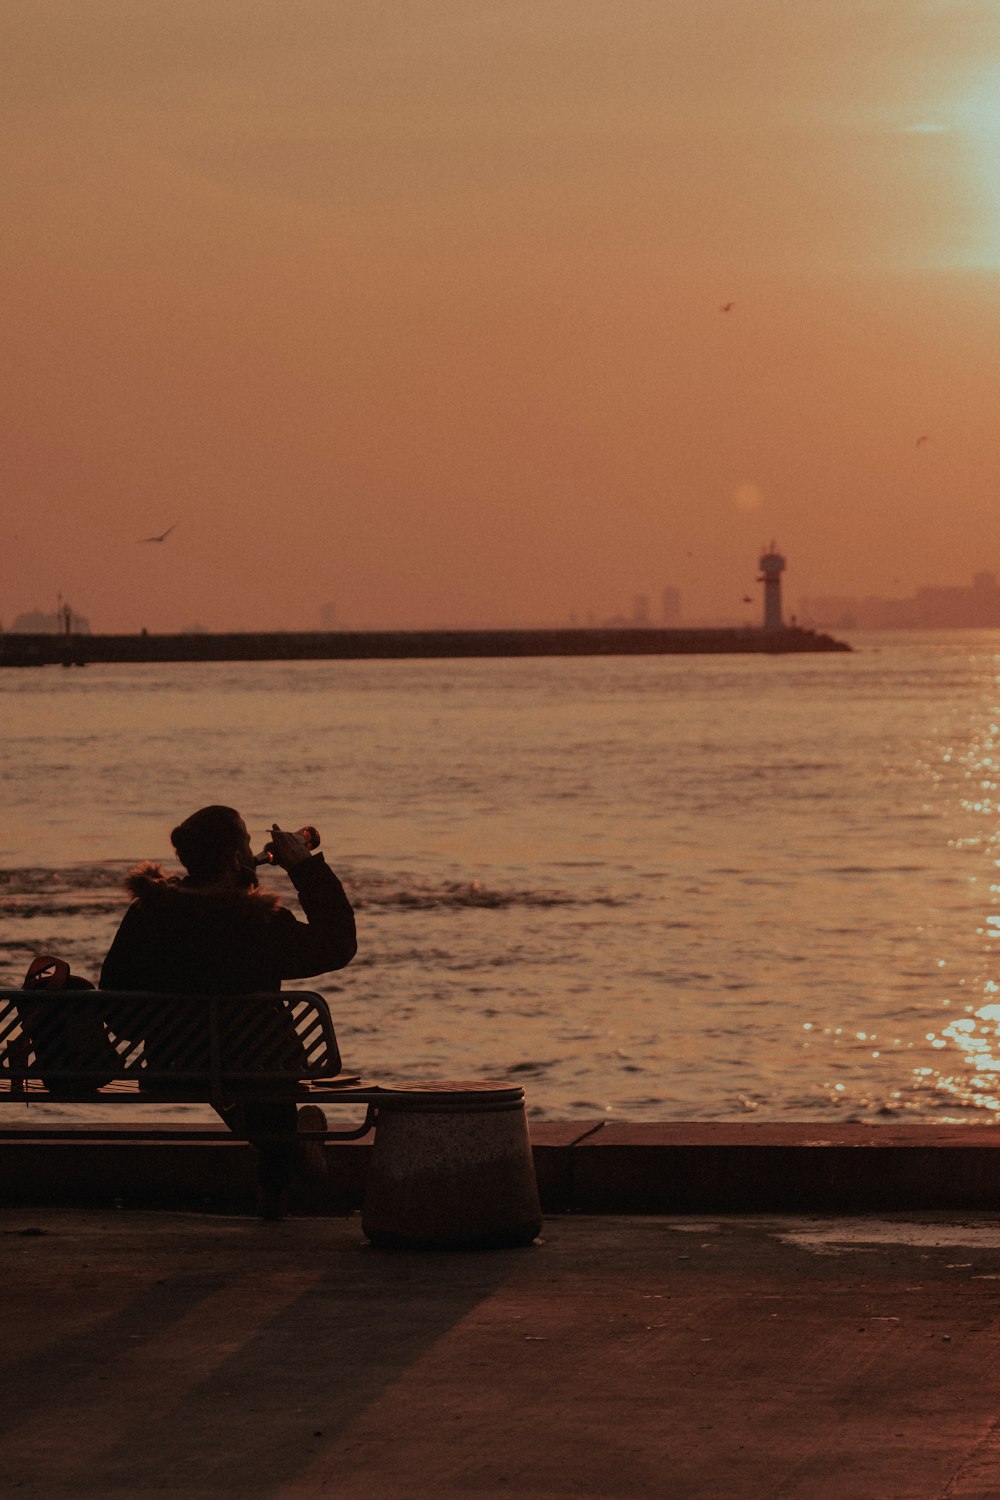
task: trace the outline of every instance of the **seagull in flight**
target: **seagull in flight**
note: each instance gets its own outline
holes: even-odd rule
[[[720,311],[724,313],[729,313],[736,304],[732,301],[728,301],[720,307]]]
[[[174,523],[162,533],[157,535],[142,538],[137,540],[143,543],[163,543],[175,528],[177,523]]]
[[[917,438],[915,446],[918,447],[929,440],[929,434],[923,434]]]

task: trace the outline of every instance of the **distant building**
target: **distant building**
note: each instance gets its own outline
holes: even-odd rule
[[[987,627],[1000,625],[1000,589],[995,575],[987,570],[976,574],[971,588],[951,587],[924,587],[917,590],[914,601],[921,626],[944,627],[960,626]]]
[[[337,613],[336,606],[332,603],[324,603],[320,609],[320,628],[324,631],[332,631],[337,629]]]
[[[64,612],[56,611],[49,614],[36,610],[19,614],[8,629],[11,634],[63,634],[67,625]],[[68,613],[69,630],[75,634],[91,634],[91,628],[89,620],[70,609]]]
[[[633,608],[632,623],[639,627],[647,627],[650,622],[650,601],[648,595],[641,594],[635,596],[633,600]]]
[[[1000,628],[1000,586],[994,573],[985,569],[975,575],[971,587],[948,587],[924,586],[907,598],[885,598],[878,596],[856,598],[833,596],[802,599],[800,607],[802,616],[810,625],[821,628],[891,629],[896,628]]]
[[[675,627],[680,624],[681,614],[681,599],[680,592],[674,587],[664,587],[661,596],[661,614],[663,626]]]

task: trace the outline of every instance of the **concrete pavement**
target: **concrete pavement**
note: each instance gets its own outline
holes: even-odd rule
[[[18,1497],[238,1497],[242,1500],[378,1497],[667,1497],[673,1500],[996,1500],[1000,1486],[1000,1220],[949,1213],[872,1217],[552,1216],[530,1250],[473,1254],[399,1254],[366,1249],[357,1216],[296,1218],[266,1226],[251,1218],[190,1213],[22,1206],[0,1214],[3,1365],[0,1489]]]

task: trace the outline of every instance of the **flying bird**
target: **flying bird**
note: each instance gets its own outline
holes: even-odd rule
[[[917,438],[915,446],[918,447],[929,440],[929,434],[923,434]]]
[[[724,313],[730,312],[735,305],[734,301],[729,301],[721,306],[720,311]]]
[[[157,535],[142,538],[137,540],[144,543],[162,543],[171,533],[175,528],[177,523],[174,523],[162,533]]]
[[[744,595],[741,601],[745,604],[750,604],[754,602],[753,596]]]

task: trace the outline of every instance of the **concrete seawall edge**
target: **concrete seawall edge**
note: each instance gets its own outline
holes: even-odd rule
[[[802,1124],[622,1123],[536,1122],[530,1132],[543,1210],[548,1213],[816,1212],[941,1210],[1000,1211],[1000,1133],[987,1126],[818,1126]],[[214,1139],[193,1141],[174,1138],[168,1128],[157,1141],[129,1141],[126,1129],[111,1129],[105,1139],[46,1139],[43,1130],[20,1125],[0,1131],[0,1198],[9,1205],[32,1204],[247,1211],[255,1196],[252,1151],[220,1130]],[[371,1149],[370,1140],[332,1143],[325,1147],[326,1177],[297,1186],[291,1208],[305,1214],[344,1213],[361,1207]]]

